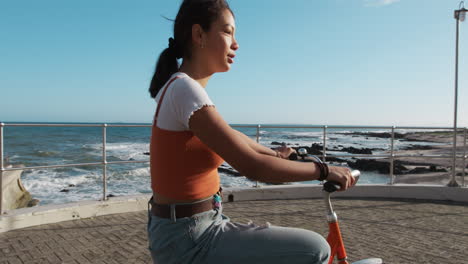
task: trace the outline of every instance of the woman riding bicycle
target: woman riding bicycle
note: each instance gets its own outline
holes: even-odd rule
[[[154,118],[150,148],[151,174],[153,195],[148,224],[149,246],[154,263],[257,263],[327,263],[330,250],[326,240],[315,232],[294,228],[233,223],[223,214],[220,196],[220,180],[216,169],[225,161],[245,176],[253,180],[278,183],[329,179],[339,182],[344,190],[355,184],[349,169],[312,163],[293,162],[287,159],[294,150],[284,147],[275,150],[262,146],[231,127],[217,111],[205,88],[212,75],[219,72],[227,72],[232,66],[239,45],[235,38],[236,28],[234,14],[225,0],[184,0],[181,5],[174,23],[174,37],[169,39],[168,47],[160,55],[150,87],[151,96],[158,102]],[[183,59],[180,67],[177,59]]]

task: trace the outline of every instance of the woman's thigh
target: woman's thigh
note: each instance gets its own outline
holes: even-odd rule
[[[327,263],[330,253],[330,249],[325,239],[320,235],[314,232],[303,229],[273,226],[260,226],[227,222],[221,226],[223,227],[210,251],[208,264],[216,261],[224,263],[270,263],[268,264],[281,263],[295,264],[306,263],[310,264],[317,263]]]

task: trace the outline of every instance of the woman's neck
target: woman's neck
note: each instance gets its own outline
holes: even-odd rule
[[[208,82],[212,75],[213,74],[207,74],[206,72],[201,65],[199,66],[194,64],[190,61],[184,61],[181,66],[179,70],[180,72],[184,72],[185,73],[200,84],[201,86],[205,88]]]

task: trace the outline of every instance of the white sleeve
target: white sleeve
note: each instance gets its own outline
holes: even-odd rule
[[[203,87],[199,83],[194,80],[187,78],[181,78],[175,82],[171,96],[171,100],[174,104],[173,107],[177,121],[185,130],[189,130],[189,120],[193,113],[205,106],[214,106],[214,104],[211,100]]]

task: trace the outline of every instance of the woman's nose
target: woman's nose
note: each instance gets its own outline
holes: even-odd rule
[[[232,47],[230,47],[234,50],[235,50],[239,49],[239,45],[236,39],[235,38],[232,44]]]

